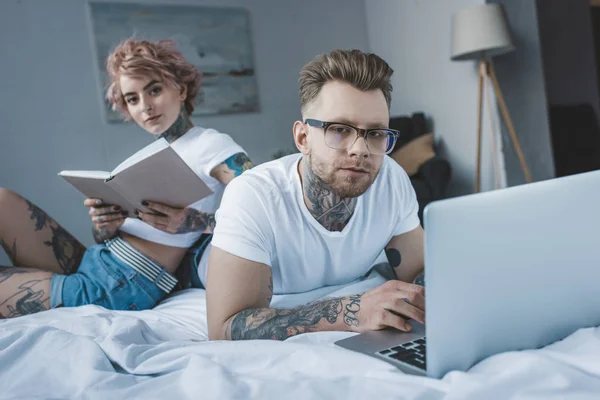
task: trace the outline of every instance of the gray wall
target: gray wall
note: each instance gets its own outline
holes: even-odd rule
[[[476,4],[482,4],[485,0],[426,0],[412,1],[384,0],[365,0],[369,43],[372,51],[378,54],[391,64],[395,71],[393,78],[394,91],[391,110],[393,115],[409,115],[416,111],[422,111],[433,120],[435,135],[441,146],[442,154],[450,160],[453,170],[453,179],[450,189],[450,195],[459,195],[473,192],[476,160],[476,136],[478,79],[476,62],[450,62],[451,17],[458,10]],[[492,189],[494,182],[492,164],[492,152],[487,115],[484,120],[482,172],[482,190]]]
[[[0,5],[0,112],[0,185],[21,193],[42,207],[87,245],[91,244],[90,223],[86,208],[82,206],[83,197],[55,175],[62,169],[112,169],[120,161],[153,138],[133,124],[107,124],[102,117],[100,98],[87,4],[80,0],[1,0]],[[297,92],[297,78],[300,67],[317,54],[335,48],[349,48],[368,49],[363,0],[305,0],[300,4],[277,0],[189,0],[176,3],[239,6],[249,9],[261,111],[257,113],[206,117],[193,120],[198,125],[213,127],[230,134],[247,150],[254,162],[268,161],[277,149],[293,147],[292,124],[299,116],[299,102]],[[166,4],[159,0],[148,0],[143,3]],[[4,254],[0,254],[0,265],[7,263]],[[345,24],[332,23],[331,15]]]
[[[554,177],[554,167],[547,109],[547,97],[543,71],[541,48],[537,17],[536,0],[488,0],[487,3],[499,3],[504,6],[513,35],[516,47],[515,51],[494,58],[493,62],[501,88],[526,160],[534,181],[548,179]],[[525,179],[516,154],[506,128],[503,124],[502,135],[507,182],[509,186],[525,183]]]

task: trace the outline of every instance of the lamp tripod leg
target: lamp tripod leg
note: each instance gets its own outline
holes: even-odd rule
[[[478,88],[478,109],[477,132],[477,152],[476,163],[475,186],[475,192],[480,193],[481,171],[482,135],[482,117],[483,107],[482,107],[484,87],[484,76],[483,72],[485,68],[485,60],[481,59],[479,67]]]
[[[503,95],[497,80],[493,66],[490,62],[488,66],[489,75],[493,84],[496,98],[504,120],[507,126],[511,140],[515,149],[527,183],[532,182],[532,177],[527,165],[517,136],[509,113],[503,97]]]

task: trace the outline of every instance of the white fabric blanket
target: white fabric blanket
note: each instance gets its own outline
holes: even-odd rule
[[[506,353],[488,358],[466,373],[451,372],[441,380],[405,375],[388,363],[334,346],[333,342],[352,334],[341,332],[324,332],[299,335],[285,341],[207,342],[205,291],[194,289],[173,295],[153,310],[138,312],[110,311],[94,306],[55,310],[11,320],[0,321],[0,399],[62,398],[118,399],[157,398],[182,399],[484,399],[600,399],[600,328],[580,330],[564,340],[538,350]],[[307,294],[275,297],[274,306],[287,307],[328,296],[361,292],[384,282],[378,274],[345,287],[324,288]]]

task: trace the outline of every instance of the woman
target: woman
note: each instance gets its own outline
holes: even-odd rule
[[[184,209],[173,208],[163,204],[147,202],[146,207],[158,213],[136,212],[138,218],[126,218],[127,213],[116,206],[102,203],[102,199],[86,199],[84,204],[90,208],[94,239],[98,244],[87,249],[41,209],[16,193],[0,187],[0,242],[16,267],[0,267],[0,318],[14,317],[63,306],[68,308],[92,303],[111,309],[147,309],[152,307],[176,287],[198,286],[199,280],[191,262],[177,270],[188,250],[196,242],[204,249],[203,239],[212,232],[215,222],[214,216],[225,186],[236,176],[252,166],[242,148],[227,135],[208,129],[193,126],[189,118],[193,110],[201,75],[176,49],[172,41],[147,42],[129,39],[119,44],[107,59],[107,70],[111,82],[106,96],[113,108],[154,136],[165,138],[184,160],[212,190],[213,194]]]

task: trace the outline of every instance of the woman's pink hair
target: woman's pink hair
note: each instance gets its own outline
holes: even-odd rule
[[[189,63],[177,49],[174,41],[164,40],[153,42],[142,40],[127,39],[119,44],[108,57],[106,66],[110,82],[107,92],[107,99],[113,110],[119,111],[128,121],[131,117],[123,98],[119,82],[120,75],[137,76],[156,76],[166,83],[178,89],[187,88],[187,96],[184,102],[186,111],[190,116],[194,109],[195,99],[199,90],[201,74],[193,65]]]

